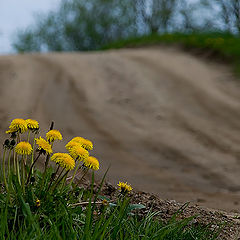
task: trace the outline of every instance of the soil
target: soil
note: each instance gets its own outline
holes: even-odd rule
[[[179,50],[162,46],[149,48],[114,50],[102,52],[33,54],[5,56],[0,56],[0,140],[3,141],[8,136],[4,133],[13,118],[31,118],[39,120],[43,137],[51,122],[55,121],[55,128],[61,131],[64,138],[63,142],[54,144],[55,151],[63,151],[64,146],[72,137],[82,136],[93,141],[95,150],[91,153],[99,159],[101,167],[99,177],[103,175],[109,165],[108,180],[115,185],[119,180],[130,182],[135,189],[155,194],[163,199],[173,199],[181,203],[190,202],[201,206],[233,212],[240,214],[240,81],[236,80],[227,66],[202,59]],[[160,200],[159,204],[168,203]]]
[[[174,200],[164,200],[155,195],[143,192],[134,191],[129,194],[131,198],[131,203],[136,204],[142,204],[146,207],[140,210],[136,210],[135,214],[139,216],[144,218],[149,212],[158,212],[157,217],[159,220],[167,223],[177,212],[182,211],[178,215],[177,219],[180,220],[184,218],[191,217],[196,216],[189,224],[196,226],[201,225],[202,227],[206,226],[215,231],[220,231],[219,240],[240,240],[240,215],[235,213],[231,213],[207,208],[200,207],[200,206],[187,203],[183,204],[179,203]],[[103,188],[102,194],[107,197],[113,202],[119,195],[118,189],[109,183],[106,183]]]

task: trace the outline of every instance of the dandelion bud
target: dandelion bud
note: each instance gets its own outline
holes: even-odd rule
[[[54,180],[56,174],[54,173],[51,174],[51,179]]]
[[[6,139],[4,142],[3,147],[5,148],[9,148],[10,143],[9,139]]]
[[[41,203],[41,202],[38,198],[36,201],[36,207],[40,207]]]
[[[11,140],[10,144],[13,148],[15,146],[16,142],[14,139],[12,140]]]
[[[30,180],[31,183],[34,183],[35,181],[35,177],[31,177]]]

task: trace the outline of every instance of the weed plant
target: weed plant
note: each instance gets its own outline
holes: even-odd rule
[[[99,196],[107,171],[103,177],[98,189],[94,189],[95,171],[99,170],[99,161],[88,153],[94,148],[92,142],[81,137],[76,137],[66,144],[67,153],[54,153],[53,149],[55,142],[63,140],[59,130],[53,129],[53,122],[45,138],[39,137],[39,123],[35,120],[13,119],[7,132],[8,136],[3,145],[3,156],[1,164],[0,213],[0,239],[14,240],[50,239],[113,240],[141,240],[180,239],[185,240],[192,239],[204,240],[217,238],[218,232],[202,226],[195,227],[191,224],[193,217],[182,220],[177,220],[177,212],[168,223],[162,223],[158,218],[160,212],[149,212],[144,218],[139,216],[136,211],[145,207],[140,204],[131,204],[129,194],[132,188],[128,183],[118,182],[119,192],[117,199],[113,202],[105,196]],[[80,186],[88,172],[91,177],[90,186],[86,188]],[[40,162],[44,168],[38,168]]]

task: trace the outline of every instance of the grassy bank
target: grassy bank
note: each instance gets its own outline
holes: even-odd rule
[[[236,73],[240,76],[240,39],[239,37],[224,33],[212,33],[208,34],[198,33],[187,34],[177,33],[172,34],[156,35],[151,35],[134,38],[119,41],[108,45],[103,48],[104,50],[111,49],[115,49],[133,47],[131,48],[138,47],[165,44],[174,45],[178,44],[186,49],[198,49],[204,52],[209,52],[209,55],[226,61],[232,64]]]
[[[62,153],[54,153],[54,146],[63,139],[61,133],[53,127],[53,123],[43,139],[39,134],[39,123],[34,120],[14,119],[10,125],[3,147],[0,167],[0,239],[14,240],[47,239],[118,240],[126,239],[131,240],[162,240],[195,240],[212,240],[217,239],[220,228],[211,229],[207,226],[193,224],[194,216],[180,220],[179,216],[184,210],[184,206],[170,219],[161,222],[161,212],[154,212],[150,210],[143,216],[137,212],[146,207],[142,203],[132,204],[132,187],[127,183],[119,182],[117,195],[112,199],[104,195],[100,195],[106,174],[102,178],[101,183],[95,185],[95,172],[102,166],[96,158],[89,155],[94,146],[91,141],[77,136],[67,143]],[[37,164],[41,162],[44,168],[40,170]],[[86,179],[86,175],[90,177],[89,183]]]

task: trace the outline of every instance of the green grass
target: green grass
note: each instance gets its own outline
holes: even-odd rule
[[[208,51],[213,57],[220,58],[227,61],[233,65],[235,70],[238,75],[240,75],[240,37],[236,36],[226,33],[193,33],[189,34],[177,33],[172,34],[156,35],[150,35],[122,40],[108,45],[102,48],[102,50],[112,49],[116,49],[130,47],[134,48],[135,47],[152,46],[150,45],[167,44],[172,45],[177,44],[182,46],[186,49],[199,49],[204,51],[204,52]]]
[[[42,145],[34,139],[38,133],[38,128],[24,128],[24,120],[20,119],[12,128],[10,139],[6,140],[3,146],[3,158],[0,164],[0,240],[40,240],[44,239],[75,240],[155,240],[212,240],[217,239],[219,231],[210,230],[209,226],[196,226],[192,224],[193,217],[178,220],[179,215],[184,211],[185,206],[181,209],[167,222],[161,222],[161,213],[149,211],[147,215],[141,218],[137,211],[145,206],[141,204],[131,204],[131,199],[129,196],[130,187],[126,188],[125,183],[113,202],[105,196],[99,196],[107,171],[98,187],[94,189],[94,177],[96,168],[86,164],[92,158],[89,157],[81,162],[78,155],[74,160],[69,154],[61,159],[59,157],[54,167],[48,166],[49,160],[56,161],[51,151],[47,152],[46,146],[54,146],[50,139]],[[66,177],[69,171],[70,162],[69,158],[82,164],[79,170],[83,177],[88,170],[92,177],[88,187],[81,187],[73,182],[66,181]],[[43,161],[45,167],[42,172],[35,164],[38,161]],[[79,142],[78,148],[82,149],[80,155],[83,151],[83,142]],[[27,139],[28,142],[21,142],[20,139]],[[20,149],[25,149],[25,152],[21,152]],[[34,146],[32,150],[30,143]],[[85,141],[88,145],[90,141]]]
[[[42,182],[43,174],[38,171],[35,174],[36,181],[25,188],[25,193],[23,193],[22,188],[18,182],[17,176],[12,173],[8,192],[2,191],[0,195],[0,240],[7,239],[11,240],[18,239],[30,240],[31,239],[59,239],[106,240],[148,240],[162,240],[196,240],[213,240],[217,238],[219,232],[210,230],[208,226],[195,226],[191,224],[194,217],[187,218],[183,220],[177,220],[177,216],[181,214],[181,211],[175,215],[166,224],[159,220],[161,213],[148,211],[150,212],[143,218],[138,216],[137,209],[143,208],[143,205],[133,205],[129,203],[131,199],[126,195],[119,194],[118,198],[114,203],[109,201],[105,204],[101,203],[101,199],[107,199],[106,197],[93,194],[93,188],[89,190],[75,186],[73,191],[67,186],[57,188],[53,191],[47,191],[48,183],[53,172],[53,168],[49,168],[45,177],[45,183]],[[36,207],[36,198],[42,199],[40,207]]]
[[[169,222],[164,223],[157,219],[160,213],[156,212],[149,212],[144,218],[140,218],[136,212],[137,206],[129,204],[130,198],[121,194],[116,202],[107,205],[99,204],[99,200],[94,202],[93,191],[81,188],[77,188],[73,193],[67,186],[63,190],[59,189],[53,192],[48,192],[43,188],[41,191],[41,174],[38,172],[39,180],[27,188],[25,194],[23,193],[16,177],[13,175],[13,182],[15,186],[10,193],[1,193],[0,198],[0,239],[10,239],[8,240],[21,239],[27,240],[34,239],[59,239],[106,240],[148,240],[162,240],[196,240],[212,240],[217,238],[218,232],[209,230],[208,226],[196,226],[190,225],[193,217],[182,220],[177,220],[175,214]],[[41,197],[41,206],[37,208],[35,201],[37,195]],[[51,168],[48,172],[47,180],[53,172]],[[82,205],[73,205],[77,203],[87,203]]]

